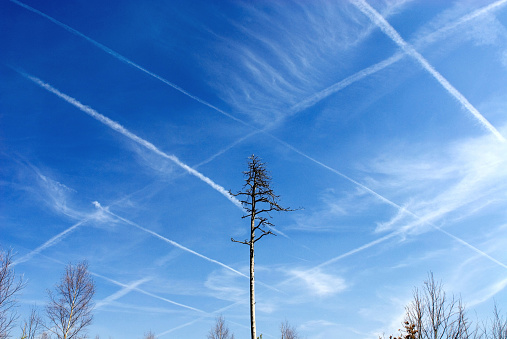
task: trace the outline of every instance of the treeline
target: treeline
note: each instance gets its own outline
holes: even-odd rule
[[[47,290],[47,300],[43,315],[33,306],[28,318],[23,320],[20,325],[21,329],[20,339],[49,339],[54,337],[61,339],[84,338],[86,328],[92,323],[93,298],[95,291],[95,285],[88,270],[88,265],[85,261],[74,265],[70,264],[66,266],[65,271],[61,279],[55,286],[53,290]],[[11,251],[5,252],[0,250],[0,339],[6,339],[11,337],[11,332],[17,323],[18,317],[16,310],[17,302],[16,295],[26,286],[21,277],[17,277],[14,271]]]
[[[11,333],[16,326],[20,327],[21,334],[19,339],[47,339],[56,338],[61,339],[86,338],[86,328],[91,324],[93,317],[93,298],[95,291],[95,284],[88,270],[87,262],[67,265],[60,280],[53,289],[47,292],[47,303],[42,314],[33,307],[28,317],[20,322],[16,311],[17,301],[16,297],[26,283],[14,273],[12,251],[0,251],[0,339],[12,338]],[[435,280],[431,272],[422,287],[414,289],[412,301],[406,306],[402,327],[397,334],[390,335],[388,339],[507,339],[507,318],[503,316],[497,304],[492,311],[492,318],[482,321],[471,321],[461,298],[446,293],[441,282]],[[234,339],[234,334],[229,330],[224,317],[219,315],[207,335],[207,339]],[[302,339],[296,328],[286,321],[280,325],[280,339]],[[156,335],[150,331],[144,334],[144,339],[155,339]],[[378,339],[386,339],[385,335]],[[257,338],[262,339],[262,334]]]

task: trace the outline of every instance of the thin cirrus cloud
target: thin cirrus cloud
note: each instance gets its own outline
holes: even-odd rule
[[[447,91],[486,129],[494,135],[499,141],[503,142],[507,141],[503,136],[468,100],[437,71],[414,47],[407,43],[391,25],[372,7],[366,2],[362,0],[352,0],[352,3],[372,21],[401,48],[409,55],[413,57],[418,63],[436,79],[442,86]]]

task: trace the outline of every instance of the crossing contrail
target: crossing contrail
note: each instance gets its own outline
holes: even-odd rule
[[[292,106],[289,113],[291,114],[295,114],[304,110],[314,105],[334,93],[338,92],[356,82],[361,80],[370,75],[380,71],[404,58],[407,54],[404,52],[399,51],[390,57],[378,63],[361,70],[350,76],[315,94]],[[466,23],[478,17],[486,14],[506,4],[507,0],[499,0],[465,15],[458,19],[421,38],[414,43],[415,46],[423,46],[428,44],[436,39],[440,38],[450,31],[461,25]]]
[[[151,280],[151,278],[144,278],[133,282],[133,283],[127,285],[120,290],[105,298],[96,303],[95,308],[96,309],[103,307],[120,298],[134,290],[140,285],[146,282]]]
[[[506,142],[506,139],[502,135],[476,108],[429,63],[414,47],[407,43],[391,25],[376,10],[363,0],[351,0],[352,3],[362,12],[399,46],[406,53],[411,56],[427,71],[449,92],[461,105],[475,117],[480,124],[494,135],[502,142]]]
[[[74,98],[67,95],[61,92],[49,84],[44,82],[40,79],[23,72],[17,71],[23,76],[43,88],[59,97],[70,104],[71,104],[100,122],[130,139],[140,145],[163,157],[172,161],[190,174],[195,176],[210,186],[224,196],[243,211],[243,207],[240,201],[233,196],[221,186],[217,184],[207,177],[193,168],[180,161],[176,156],[168,154],[158,149],[155,145],[131,132],[121,125],[96,111],[90,107],[83,104]]]
[[[154,294],[143,290],[138,287],[133,287],[133,290],[146,295],[166,302],[177,306],[201,313],[206,313],[208,312],[183,304],[174,301]],[[90,272],[93,275],[108,281],[114,284],[124,288],[129,288],[129,285],[127,285],[112,279],[96,273]]]

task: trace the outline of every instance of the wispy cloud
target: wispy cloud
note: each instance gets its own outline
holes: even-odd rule
[[[315,295],[321,297],[328,297],[335,294],[339,293],[343,291],[347,288],[347,284],[343,278],[326,273],[318,269],[309,272],[306,270],[292,269],[287,273],[291,276],[303,282],[306,288],[310,294]]]
[[[217,184],[207,177],[193,168],[180,161],[176,156],[165,153],[148,141],[134,134],[118,123],[110,119],[91,108],[81,103],[77,100],[59,91],[55,88],[39,79],[23,72],[18,72],[22,75],[36,84],[59,97],[110,128],[116,131],[140,145],[167,159],[172,161],[190,174],[198,178],[204,182],[224,196],[239,208],[243,210],[243,208],[240,201],[233,196],[221,186]]]
[[[473,115],[482,126],[488,130],[499,140],[506,143],[506,139],[502,135],[468,100],[437,71],[416,49],[405,41],[399,34],[376,10],[363,0],[351,0],[351,2],[373,22],[400,47],[409,55],[413,57],[416,61],[442,85],[467,111]]]

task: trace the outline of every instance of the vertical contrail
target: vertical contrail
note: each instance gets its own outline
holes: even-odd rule
[[[406,53],[411,56],[441,84],[456,100],[478,120],[480,124],[496,136],[498,140],[505,142],[506,140],[494,126],[490,124],[475,107],[454,87],[416,50],[402,38],[399,34],[376,10],[363,0],[351,0],[351,2],[373,22]]]
[[[153,144],[129,131],[125,127],[101,114],[90,107],[83,104],[77,100],[59,91],[55,88],[39,79],[28,74],[18,71],[22,75],[36,84],[59,97],[70,104],[112,129],[116,131],[142,146],[165,158],[170,160],[189,173],[195,176],[210,186],[224,196],[240,209],[243,210],[242,203],[221,186],[216,183],[193,168],[180,161],[176,156],[168,154],[160,150]]]

